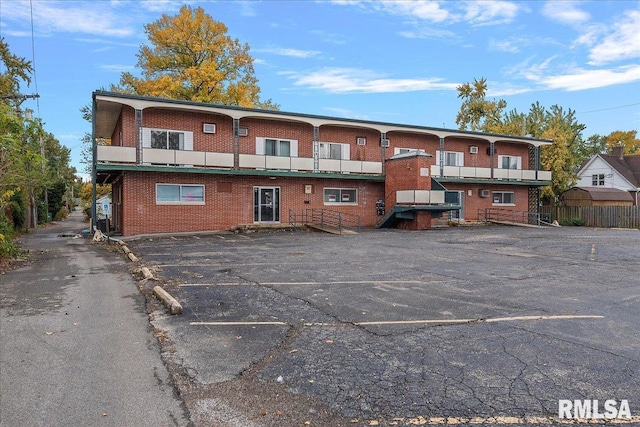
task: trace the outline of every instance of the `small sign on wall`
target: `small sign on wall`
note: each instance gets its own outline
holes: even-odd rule
[[[420,168],[420,176],[429,176],[429,168]]]
[[[304,190],[305,194],[312,194],[313,192],[313,185],[312,185],[308,184],[310,185],[305,185]]]

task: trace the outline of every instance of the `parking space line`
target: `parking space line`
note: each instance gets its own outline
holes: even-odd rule
[[[440,283],[441,281],[402,280],[387,280],[379,281],[357,280],[353,280],[351,281],[328,281],[316,282],[312,281],[298,282],[234,282],[208,283],[190,283],[177,285],[180,287],[184,287],[229,286],[250,286],[254,285],[273,286],[280,286],[289,285],[293,286],[298,285],[302,286],[307,285],[328,285],[351,284],[369,284],[373,285],[394,284],[417,284]]]
[[[405,320],[372,321],[356,322],[342,322],[345,323],[350,323],[357,326],[373,326],[396,325],[427,324],[446,324],[469,323],[489,323],[513,321],[563,320],[594,319],[601,319],[605,317],[601,315],[541,315],[539,316],[520,316],[493,318],[477,318],[455,319],[427,319]],[[196,326],[200,325],[213,326],[250,326],[261,325],[288,326],[289,323],[279,321],[249,322],[245,321],[231,322],[233,321],[215,322],[200,321],[202,322],[190,322],[190,325]],[[321,322],[306,322],[301,325],[308,327],[335,327],[341,324],[334,322],[329,323]]]

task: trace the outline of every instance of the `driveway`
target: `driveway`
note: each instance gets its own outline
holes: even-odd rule
[[[126,242],[186,309],[182,316],[170,316],[158,305],[153,314],[152,324],[164,332],[164,354],[196,425],[316,426],[470,424],[537,425],[573,422],[557,418],[560,400],[599,400],[601,411],[605,400],[626,401],[634,418],[618,421],[640,424],[640,232],[636,230],[609,230],[574,227],[536,229],[493,226],[412,232],[395,230],[366,231],[354,236],[338,236],[313,232],[216,233],[207,235],[141,238]]]
[[[21,247],[30,251],[30,256],[13,271],[0,275],[0,426],[186,426],[190,423],[182,402],[176,395],[172,379],[161,359],[158,343],[150,327],[144,301],[124,262],[113,254],[106,252],[78,234],[86,226],[80,212],[74,212],[69,219],[25,235],[20,240]]]

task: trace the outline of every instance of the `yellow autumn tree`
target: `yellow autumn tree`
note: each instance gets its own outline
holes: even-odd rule
[[[142,45],[137,56],[138,60],[137,66],[141,69],[141,78],[127,72],[122,73],[119,86],[112,85],[113,91],[142,95],[246,107],[276,109],[280,107],[269,99],[265,101],[260,99],[260,89],[254,73],[253,60],[249,53],[249,46],[227,36],[227,27],[222,23],[214,20],[200,7],[194,8],[184,5],[176,16],[163,15],[160,19],[144,26],[150,45]]]
[[[618,130],[613,132],[606,137],[606,142],[608,150],[611,151],[611,149],[621,143],[624,147],[624,154],[627,155],[636,154],[640,154],[640,139],[636,139],[637,131],[620,131]]]

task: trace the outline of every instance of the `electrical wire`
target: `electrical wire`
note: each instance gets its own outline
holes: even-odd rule
[[[579,112],[576,114],[583,114],[611,110],[617,109],[630,107],[640,105],[640,103],[633,103],[635,104],[631,104],[613,107],[606,108],[595,110]]]
[[[30,0],[30,7],[31,29],[32,55],[33,78],[34,82],[34,86],[36,95],[39,93],[38,90],[37,77],[35,57],[35,40],[34,31],[33,8],[33,0]],[[40,117],[40,111],[39,96],[35,98],[36,100],[37,116]]]

